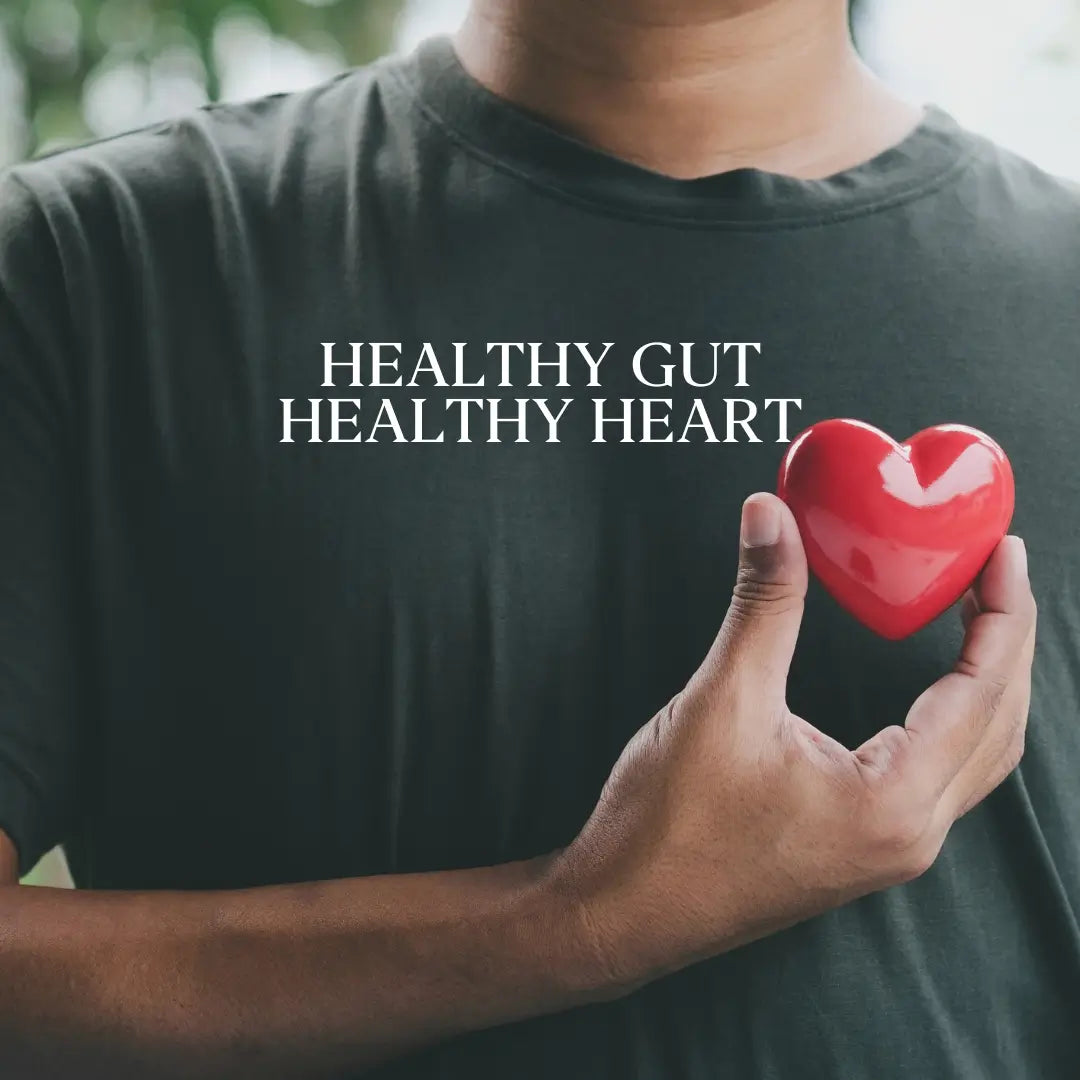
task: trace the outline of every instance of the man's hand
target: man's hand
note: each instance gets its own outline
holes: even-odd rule
[[[953,822],[995,788],[1016,766],[1023,751],[1036,616],[1022,540],[1009,536],[996,548],[963,606],[966,635],[955,669],[919,696],[902,727],[890,726],[851,751],[787,709],[786,680],[800,626],[808,570],[796,524],[788,508],[774,496],[759,493],[744,504],[740,566],[727,616],[705,659],[686,685],[630,741],[612,773],[596,809],[578,838],[553,865],[554,881],[577,897],[611,982],[629,986],[756,938],[865,894],[915,878],[933,863]]]
[[[807,570],[797,531],[787,508],[770,496],[754,496],[745,509],[742,563],[730,608],[709,653],[683,690],[640,730],[623,753],[590,820],[570,847],[551,856],[486,868],[382,876],[215,892],[90,892],[0,887],[0,1073],[6,1078],[180,1077],[314,1077],[354,1072],[457,1034],[618,996],[641,982],[921,872],[932,862],[952,822],[1010,772],[1022,750],[1035,615],[1020,542],[1010,537],[996,550],[964,607],[968,633],[956,669],[918,698],[904,728],[888,728],[851,752],[787,710],[784,684],[799,628]]]

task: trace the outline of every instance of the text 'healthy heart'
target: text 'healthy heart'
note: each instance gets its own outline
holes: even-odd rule
[[[949,424],[927,428],[900,444],[870,424],[850,419],[832,419],[814,425],[795,438],[781,463],[777,494],[790,506],[801,533],[809,565],[829,593],[856,618],[883,637],[898,641],[926,625],[963,596],[1008,528],[1014,508],[1014,475],[1003,449],[987,435],[971,427]]]

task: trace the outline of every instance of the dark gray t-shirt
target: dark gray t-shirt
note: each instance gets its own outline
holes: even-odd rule
[[[972,424],[994,436],[1011,457],[1040,616],[1027,756],[1003,787],[958,823],[926,876],[659,981],[622,1000],[461,1037],[385,1068],[384,1077],[600,1080],[1065,1080],[1080,1075],[1080,478],[1075,466],[1080,334],[1080,195],[931,107],[916,132],[869,162],[824,180],[804,181],[745,168],[688,182],[664,177],[582,145],[487,93],[462,70],[445,38],[412,54],[348,72],[313,89],[225,105],[11,168],[0,178],[0,818],[26,865],[63,840],[79,885],[103,888],[207,888],[492,864],[546,852],[574,838],[625,741],[689,677],[717,631],[734,577],[740,500],[772,485],[787,439],[825,416],[861,417],[899,438],[941,421]],[[903,716],[917,694],[952,664],[960,636],[954,612],[898,644],[874,637],[813,584],[791,679],[791,707],[850,746]]]

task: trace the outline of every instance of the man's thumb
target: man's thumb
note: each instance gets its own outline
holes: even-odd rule
[[[762,492],[751,495],[743,504],[740,532],[739,564],[730,604],[721,628],[703,667],[711,667],[716,675],[741,681],[743,674],[760,685],[762,679],[783,692],[800,627],[807,582],[807,563],[797,524],[788,506],[775,495]]]

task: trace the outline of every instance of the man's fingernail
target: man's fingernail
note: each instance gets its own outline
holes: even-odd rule
[[[1026,577],[1028,570],[1028,563],[1025,543],[1021,537],[1017,536],[1010,536],[1009,539],[1017,554],[1015,554],[1022,572]]]
[[[776,544],[779,539],[781,530],[781,519],[779,509],[773,498],[767,495],[754,494],[743,503],[741,523],[741,542],[748,547],[761,547]]]

